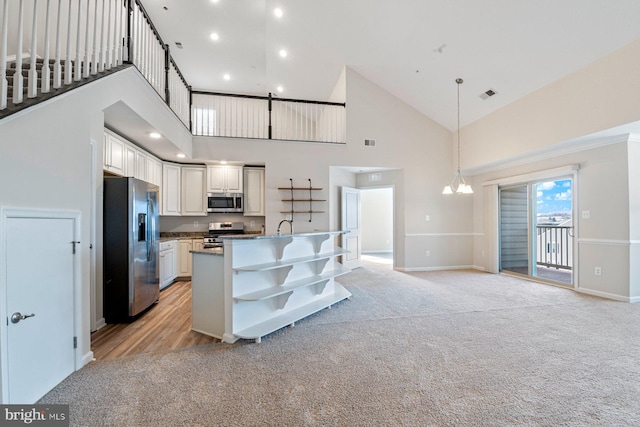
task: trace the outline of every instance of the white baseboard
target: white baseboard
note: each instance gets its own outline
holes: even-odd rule
[[[82,363],[81,367],[84,366],[94,360],[94,353],[91,351],[90,351],[82,356]]]
[[[104,318],[102,318],[96,321],[96,331],[100,329],[105,326],[106,326],[106,322]]]
[[[612,300],[624,302],[633,303],[640,302],[640,297],[628,297],[609,293],[600,291],[582,288],[576,288],[575,291],[586,294],[600,297]]]
[[[447,266],[425,267],[415,267],[403,268],[399,267],[394,269],[404,272],[408,272],[431,271],[435,271],[458,270],[463,270],[476,269],[476,267],[472,265],[463,265],[459,266]]]

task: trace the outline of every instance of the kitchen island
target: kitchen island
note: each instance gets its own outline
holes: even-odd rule
[[[252,339],[259,343],[262,337],[336,303],[351,296],[350,292],[334,281],[335,277],[350,272],[335,259],[347,252],[336,245],[336,237],[346,232],[340,231],[329,231],[283,235],[248,235],[223,237],[223,249],[192,250],[192,330],[232,343],[240,339]]]

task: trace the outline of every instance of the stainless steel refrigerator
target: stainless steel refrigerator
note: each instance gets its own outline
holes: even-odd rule
[[[104,238],[103,277],[104,315],[106,323],[117,323],[131,321],[157,301],[159,297],[159,282],[158,247],[159,236],[158,215],[158,186],[130,177],[104,177],[104,205],[103,228]]]

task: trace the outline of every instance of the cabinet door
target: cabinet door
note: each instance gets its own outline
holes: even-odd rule
[[[170,275],[170,270],[167,260],[168,262],[167,256],[170,251],[165,250],[159,253],[159,265],[160,283],[160,287],[163,288],[167,283],[169,279]]]
[[[265,191],[264,187],[265,183],[265,173],[264,169],[260,169],[244,168],[244,200],[245,204],[244,209],[244,216],[265,216]]]
[[[181,171],[179,166],[164,164],[163,169],[162,202],[162,215],[167,215],[180,216],[180,187]]]
[[[107,170],[111,172],[119,175],[124,176],[125,168],[125,146],[124,142],[109,134],[108,133],[107,151],[107,155],[108,161]]]
[[[207,192],[222,192],[226,191],[225,166],[208,166],[207,169]]]
[[[136,171],[135,178],[143,180],[149,182],[147,175],[147,156],[142,152],[138,151],[136,158]]]
[[[137,163],[136,162],[138,153],[136,149],[128,145],[125,148],[125,168],[124,173],[125,171],[125,176],[130,177],[138,177],[136,173],[136,167]]]
[[[207,209],[205,186],[206,168],[181,167],[181,214],[184,216],[207,216],[206,208]]]
[[[192,250],[192,240],[180,240],[178,243],[178,276],[191,276],[192,266],[192,262],[191,255],[190,251]]]
[[[232,192],[243,193],[243,167],[239,166],[225,166],[226,182],[226,192]]]
[[[203,250],[204,248],[203,243],[204,245],[204,243],[202,238],[198,239],[193,239],[192,242],[192,250]]]

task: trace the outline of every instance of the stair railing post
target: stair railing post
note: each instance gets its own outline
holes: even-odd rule
[[[104,72],[104,54],[105,50],[104,45],[104,37],[105,15],[105,2],[108,0],[102,0],[102,4],[101,25],[100,43],[99,54],[99,59],[98,72]]]
[[[106,69],[110,71],[112,64],[112,49],[113,47],[111,37],[111,22],[113,1],[109,0],[109,6],[107,22],[107,34],[106,41],[107,39],[106,54]]]
[[[61,49],[61,39],[60,35],[61,25],[61,14],[62,16],[61,1],[63,0],[58,0],[58,5],[56,33],[56,38],[55,57],[53,67],[53,88],[57,89],[61,87],[62,76]]]
[[[42,93],[48,93],[50,90],[50,81],[51,77],[50,70],[50,4],[51,0],[47,0],[45,20],[45,31],[44,50],[43,63],[41,71],[41,89]]]
[[[20,0],[19,7],[18,41],[15,66],[15,73],[13,77],[13,91],[12,102],[16,104],[23,102],[23,83],[22,65],[23,57],[22,59],[23,49],[22,45],[23,43],[23,29],[24,7],[23,0]]]
[[[268,97],[268,139],[272,139],[272,94],[273,93],[269,92]]]
[[[76,37],[75,63],[75,68],[74,81],[80,81],[81,79],[82,64],[82,60],[80,48],[81,44],[80,42],[81,38],[81,16],[82,18],[81,10],[81,6],[82,0],[78,0],[77,22]]]
[[[3,110],[7,108],[8,94],[8,82],[6,76],[7,68],[7,64],[6,60],[7,56],[8,22],[8,0],[4,0],[3,7],[2,35],[0,37],[0,110]]]
[[[83,78],[88,78],[90,74],[90,69],[91,65],[90,63],[91,55],[89,41],[90,12],[90,0],[86,0],[87,6],[86,18],[85,27],[85,38],[84,57]]]
[[[126,16],[127,20],[126,31],[126,43],[125,41],[126,49],[126,54],[127,55],[123,54],[123,59],[130,63],[133,61],[132,56],[132,30],[133,28],[132,23],[133,15],[132,0],[126,0]]]
[[[32,39],[30,57],[30,66],[28,74],[28,84],[27,97],[32,98],[36,97],[37,91],[38,74],[37,69],[37,6],[38,0],[34,0],[34,5],[32,27]]]
[[[167,105],[171,108],[171,104],[170,100],[171,92],[169,85],[170,58],[169,46],[167,43],[164,50],[165,55],[164,56],[165,67],[164,71],[165,81],[165,100]]]
[[[120,19],[122,12],[121,1],[116,0],[114,22],[114,52],[112,61],[112,65],[115,66],[119,65],[120,61],[119,54],[120,56],[120,47],[121,43],[120,32]]]
[[[71,40],[70,33],[71,35],[72,15],[72,0],[68,0],[67,30],[66,53],[64,68],[64,84],[67,85],[72,82],[73,74],[72,64],[71,57]]]
[[[99,59],[97,44],[98,10],[98,0],[94,0],[94,13],[93,36],[93,44],[91,64],[91,68],[90,75],[97,75],[97,70]]]

